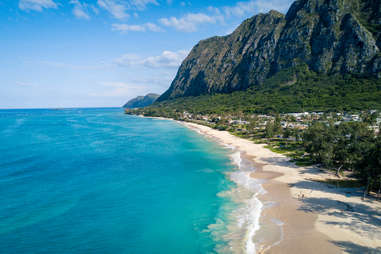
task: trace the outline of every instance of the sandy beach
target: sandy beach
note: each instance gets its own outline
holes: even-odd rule
[[[254,240],[257,253],[381,253],[381,201],[367,198],[364,202],[361,198],[363,189],[347,188],[339,188],[315,181],[336,177],[316,167],[300,167],[290,162],[289,158],[266,149],[263,144],[256,144],[248,140],[236,137],[225,131],[219,131],[205,126],[192,123],[180,122],[180,123],[197,132],[222,144],[231,146],[238,150],[255,165],[256,171],[252,173],[251,177],[263,180],[263,186],[267,193],[258,196],[264,206],[260,219],[260,229],[255,233]]]

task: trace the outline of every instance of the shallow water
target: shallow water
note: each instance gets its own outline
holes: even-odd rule
[[[220,208],[230,200],[217,196],[219,192],[229,189],[233,185],[223,173],[233,168],[227,156],[228,151],[174,122],[125,116],[120,109],[72,109],[68,110],[0,110],[0,253],[201,253],[212,252],[218,244],[224,244],[218,237],[226,230],[224,226],[211,232],[208,226],[225,220],[226,213]]]
[[[124,115],[121,109],[67,109],[63,110],[0,110],[0,253],[183,253],[246,252],[255,245],[249,239],[256,230],[261,205],[255,197],[259,184],[248,178],[247,166],[241,168],[241,160],[237,154],[211,141],[173,121],[144,118]]]

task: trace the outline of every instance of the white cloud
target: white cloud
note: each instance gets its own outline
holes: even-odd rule
[[[185,15],[180,18],[175,17],[163,18],[159,19],[159,22],[163,25],[174,28],[180,31],[191,32],[195,32],[201,24],[214,24],[219,22],[222,23],[224,22],[226,18],[235,17],[246,18],[254,15],[260,12],[267,12],[271,10],[277,10],[281,12],[286,12],[288,8],[292,2],[292,0],[251,0],[247,1],[238,2],[232,6],[226,6],[218,8],[211,6],[207,8],[208,13],[189,13]]]
[[[131,54],[126,54],[119,58],[114,61],[117,65],[122,66],[142,66],[152,68],[175,68],[179,67],[181,63],[187,55],[189,51],[185,50],[174,51],[170,51],[166,50],[167,51],[163,51],[161,55],[155,56],[145,57],[141,57],[137,55]]]
[[[158,26],[156,24],[152,23],[148,22],[150,23],[146,23],[145,26],[146,26],[148,30],[155,32],[161,32],[164,30],[162,29]]]
[[[193,32],[197,30],[197,26],[204,23],[216,23],[219,18],[218,16],[210,16],[206,14],[202,13],[189,13],[184,16],[180,18],[173,17],[160,19],[159,22],[164,25],[169,27],[173,27],[178,30],[183,31],[189,32]]]
[[[112,16],[118,19],[123,19],[129,17],[129,15],[125,12],[127,11],[127,7],[123,4],[119,3],[119,1],[113,0],[98,0],[97,2],[99,7],[103,8],[104,9],[109,12]]]
[[[51,8],[57,8],[57,7],[56,3],[52,0],[20,0],[19,3],[19,8],[23,10],[27,10],[42,11],[45,7],[46,9]]]
[[[243,2],[239,2],[234,6],[227,6],[222,8],[222,9],[226,16],[243,16],[250,13],[254,14],[256,11],[257,6],[256,5],[256,1],[252,0],[252,1]]]
[[[163,31],[160,27],[153,23],[144,23],[146,24],[138,25],[119,24],[112,24],[112,30],[115,31],[126,32],[130,31],[137,32],[144,32],[146,31],[159,32]]]
[[[70,3],[70,4],[74,5],[73,12],[74,15],[78,18],[86,19],[90,19],[90,17],[87,11],[87,5],[88,4],[84,3],[83,4],[77,0],[71,0]]]
[[[132,0],[130,1],[131,5],[132,5],[138,9],[141,10],[145,9],[148,4],[150,4],[159,5],[157,1],[155,0]]]
[[[222,10],[226,16],[236,16],[240,17],[248,15],[252,16],[253,15],[260,12],[264,13],[269,11],[272,10],[276,10],[282,12],[286,12],[288,8],[292,2],[292,0],[251,0],[249,1],[244,1],[236,3],[234,6],[230,6],[222,7]]]
[[[124,32],[129,31],[141,32],[145,31],[145,27],[142,25],[137,25],[119,24],[112,24],[112,30],[115,31],[120,31]]]
[[[160,4],[155,0],[128,0],[130,1],[122,0],[97,0],[97,2],[98,6],[109,12],[112,16],[118,19],[123,19],[129,17],[129,14],[127,14],[128,9],[129,10],[144,10],[149,4],[158,5]]]
[[[160,67],[178,67],[187,55],[189,51],[183,50],[182,50],[174,52],[172,51],[163,51],[162,55],[149,57],[144,59],[144,65],[146,66],[155,68]]]
[[[267,12],[271,10],[276,10],[283,13],[286,13],[290,6],[293,1],[294,0],[273,0],[269,1],[263,0],[257,0],[256,3],[257,8],[258,12],[262,12],[263,13]]]

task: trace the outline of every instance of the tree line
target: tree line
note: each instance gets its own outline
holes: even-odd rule
[[[315,122],[303,133],[303,145],[313,161],[327,168],[335,169],[338,176],[345,170],[353,172],[366,186],[366,193],[370,190],[376,190],[380,194],[381,186],[381,137],[380,133],[376,134],[370,128],[368,123],[364,122],[345,122],[340,124],[319,122]]]

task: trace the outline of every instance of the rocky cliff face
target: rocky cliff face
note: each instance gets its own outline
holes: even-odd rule
[[[370,23],[369,18],[366,17],[369,12],[364,9],[367,3],[374,3],[370,6],[372,11],[380,8],[380,3],[376,4],[373,0],[364,1],[360,0],[299,0],[294,3],[289,10],[285,18],[286,24],[275,50],[275,58],[272,67],[273,72],[289,67],[291,67],[301,61],[307,63],[311,70],[320,73],[330,74],[335,73],[354,73],[358,74],[369,73],[375,73],[381,70],[372,68],[374,58],[378,56],[379,50],[377,43],[378,32],[372,34],[367,27]]]
[[[238,90],[243,90],[251,86],[263,84],[264,81],[282,70],[295,67],[301,64],[307,65],[310,70],[326,75],[349,73],[381,77],[381,0],[299,0],[293,3],[286,16],[273,10],[266,14],[259,14],[245,21],[230,35],[223,37],[215,37],[199,42],[192,50],[180,67],[176,76],[170,87],[158,100],[160,101],[177,97],[216,93],[226,93]]]

